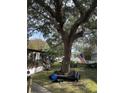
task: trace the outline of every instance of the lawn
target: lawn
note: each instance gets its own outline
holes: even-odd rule
[[[60,83],[53,83],[49,80],[48,76],[54,71],[57,69],[59,69],[59,68],[61,64],[59,63],[54,63],[53,67],[52,67],[53,69],[49,71],[44,71],[37,73],[33,75],[33,82],[37,83],[42,86],[44,87],[53,93],[97,93],[97,69],[89,68],[86,67],[86,65],[78,64],[78,67],[76,68],[71,68],[71,70],[75,70],[80,72],[81,76],[81,79],[77,82],[69,82],[65,81]]]

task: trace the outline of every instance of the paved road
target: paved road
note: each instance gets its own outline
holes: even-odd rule
[[[50,92],[46,89],[35,83],[33,83],[32,86],[32,93],[52,93]]]

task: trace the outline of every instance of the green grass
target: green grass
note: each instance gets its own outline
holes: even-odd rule
[[[78,67],[76,68],[71,68],[71,70],[75,70],[80,72],[81,76],[81,80],[80,78],[79,82],[69,82],[65,81],[60,83],[53,83],[49,80],[48,76],[54,71],[55,71],[57,68],[58,70],[61,65],[60,63],[56,63],[51,67],[54,68],[50,71],[43,71],[33,75],[33,82],[37,83],[42,86],[46,88],[53,93],[97,93],[97,70],[95,69],[88,68],[84,65],[78,64]]]

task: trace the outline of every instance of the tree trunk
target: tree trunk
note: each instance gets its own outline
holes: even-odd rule
[[[70,65],[71,51],[72,43],[68,42],[68,40],[64,40],[64,59],[63,59],[61,71],[64,73],[66,73],[70,72]]]

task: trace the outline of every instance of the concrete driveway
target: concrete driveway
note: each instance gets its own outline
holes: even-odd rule
[[[33,83],[32,86],[32,93],[52,93],[50,92],[46,89],[35,83]]]

